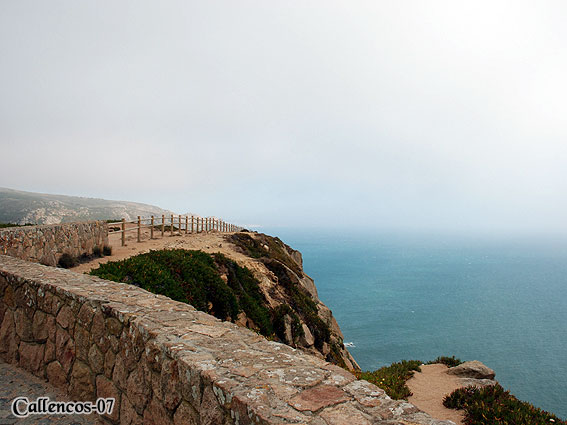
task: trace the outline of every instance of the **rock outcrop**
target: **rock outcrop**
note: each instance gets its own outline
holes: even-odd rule
[[[447,372],[449,374],[458,376],[464,378],[484,379],[488,379],[492,380],[495,376],[495,372],[479,361],[474,360],[465,362],[459,365],[448,369]]]
[[[301,253],[288,246],[278,238],[259,233],[242,232],[227,236],[227,242],[235,245],[237,250],[253,260],[246,262],[245,266],[251,269],[260,283],[260,287],[271,309],[278,312],[275,323],[279,339],[288,345],[298,348],[353,371],[361,369],[345,347],[341,330],[330,309],[320,301],[314,281],[304,272]]]

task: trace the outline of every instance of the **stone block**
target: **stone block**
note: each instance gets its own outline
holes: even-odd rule
[[[198,424],[200,419],[199,415],[193,407],[187,402],[182,402],[177,409],[173,417],[173,421],[174,425],[179,425]]]
[[[67,380],[67,375],[58,361],[53,361],[47,365],[46,369],[46,373],[48,381],[54,386],[60,388],[66,388],[68,383]]]
[[[224,414],[223,410],[219,404],[211,386],[206,386],[204,389],[201,403],[200,408],[200,425],[214,425],[223,423]]]
[[[144,423],[142,416],[138,415],[126,396],[124,394],[121,396],[120,411],[120,425],[143,425]]]
[[[113,410],[110,415],[106,414],[102,416],[109,418],[112,422],[117,423],[120,416],[121,394],[117,387],[108,379],[101,375],[96,376],[96,386],[97,398],[112,398],[115,400],[115,404]]]
[[[95,311],[94,308],[87,303],[84,303],[79,310],[77,317],[77,322],[83,327],[89,331]]]
[[[316,387],[305,390],[301,392],[290,400],[289,404],[296,409],[302,411],[308,411],[315,412],[322,408],[338,404],[349,400],[352,398],[341,389],[330,385],[321,385]]]
[[[151,377],[151,373],[147,367],[143,365],[141,365],[133,370],[127,380],[126,387],[126,393],[130,401],[137,412],[141,414],[146,406],[152,394]]]
[[[97,374],[102,374],[104,370],[104,356],[96,344],[93,344],[90,348],[88,355],[88,362],[93,372]]]
[[[159,401],[153,398],[147,407],[144,412],[143,419],[144,425],[173,425],[173,422],[167,411]],[[209,425],[202,422],[201,421],[201,425]],[[218,424],[222,424],[219,421]]]
[[[31,343],[25,342],[21,342],[19,348],[19,367],[20,367],[29,371],[35,375],[40,377],[44,377],[44,362],[43,364],[45,346],[42,344]]]
[[[20,339],[16,331],[16,327],[14,321],[14,315],[11,310],[7,310],[4,315],[4,319],[0,328],[0,341],[2,342],[0,345],[0,358],[9,363],[17,363],[19,355],[18,348],[20,343]]]
[[[88,366],[80,360],[75,361],[70,375],[69,394],[72,397],[77,400],[86,401],[88,400],[95,401],[95,377]]]
[[[15,310],[14,315],[14,322],[16,326],[16,332],[22,341],[26,341],[30,342],[34,341],[32,321],[33,313],[29,308],[20,307]]]
[[[64,329],[68,329],[74,325],[75,321],[75,317],[71,308],[67,305],[63,305],[58,314],[56,320],[59,325]]]

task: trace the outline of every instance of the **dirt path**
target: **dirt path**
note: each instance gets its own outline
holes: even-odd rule
[[[443,420],[450,420],[454,422],[458,425],[463,425],[463,416],[462,411],[445,408],[442,403],[444,396],[449,394],[456,389],[463,386],[459,378],[453,375],[448,375],[445,371],[449,368],[443,364],[421,365],[421,372],[416,372],[412,378],[408,380],[407,384],[413,394],[408,401],[417,407],[435,418]]]
[[[215,253],[219,252],[243,264],[249,265],[251,259],[238,252],[234,246],[226,241],[224,237],[230,233],[213,232],[188,234],[175,232],[173,237],[167,231],[162,238],[160,231],[155,231],[154,235],[154,239],[150,239],[149,230],[145,229],[142,233],[141,242],[137,242],[137,236],[135,231],[127,233],[126,242],[126,246],[121,246],[121,234],[109,233],[109,243],[112,247],[112,255],[107,257],[98,258],[86,263],[81,264],[71,269],[79,273],[86,273],[104,263],[111,261],[122,260],[141,253],[145,253],[151,250],[182,248],[192,250],[200,250],[210,253]]]

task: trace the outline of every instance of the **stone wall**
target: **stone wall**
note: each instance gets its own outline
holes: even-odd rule
[[[67,391],[72,400],[92,400],[98,397],[115,397],[115,411],[103,421],[115,424],[213,425],[240,424],[269,424],[354,425],[418,423],[439,425],[449,423],[434,420],[407,402],[391,400],[382,390],[365,381],[357,381],[353,375],[334,365],[283,344],[271,342],[251,331],[195,310],[192,306],[150,293],[132,285],[118,283],[0,255],[0,359],[15,364]]]
[[[48,265],[56,265],[59,258],[64,252],[76,257],[86,254],[92,254],[94,246],[102,246],[108,243],[108,227],[106,223],[101,221],[91,221],[93,222],[69,223],[50,225],[17,227],[0,229],[0,254],[4,254],[30,261],[37,262]]]

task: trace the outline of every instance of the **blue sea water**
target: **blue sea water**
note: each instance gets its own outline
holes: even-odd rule
[[[447,236],[316,231],[300,232],[282,228],[261,230],[278,237],[303,253],[304,269],[315,281],[321,300],[331,308],[345,336],[345,341],[354,344],[349,350],[364,370],[373,370],[403,359],[431,360],[441,355],[454,355],[464,360],[478,359],[495,370],[497,380],[519,398],[567,419],[567,239],[451,237]]]

